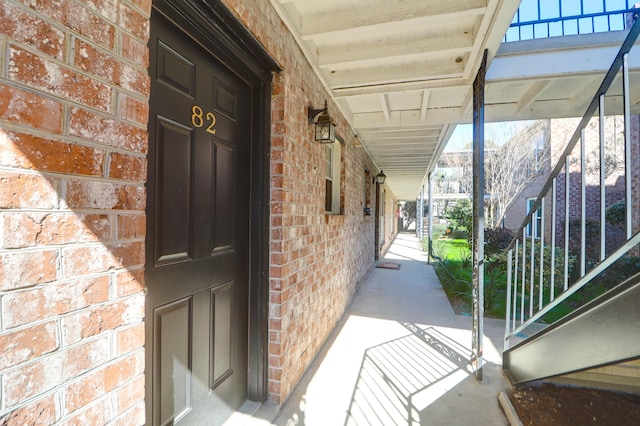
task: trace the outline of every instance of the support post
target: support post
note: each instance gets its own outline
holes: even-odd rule
[[[421,208],[422,196],[422,186],[419,193],[418,198],[416,201],[416,236],[420,241],[421,237],[421,230],[422,212],[420,206]]]
[[[432,215],[433,209],[432,190],[433,192],[432,183],[432,171],[428,175],[428,254],[427,258],[428,260],[428,264],[431,264],[431,254],[433,253],[432,242],[433,235],[432,233],[433,217]]]
[[[484,282],[484,141],[484,92],[486,69],[487,52],[485,49],[483,59],[473,84],[473,218],[472,241],[473,263],[472,300],[473,307],[472,318],[473,322],[472,333],[472,362],[475,367],[475,376],[477,380],[482,381],[483,351]]]

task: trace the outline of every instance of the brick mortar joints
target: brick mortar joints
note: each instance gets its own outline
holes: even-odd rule
[[[91,107],[91,106],[76,102],[64,97],[62,97],[20,82],[8,79],[4,76],[0,78],[0,84],[9,87],[13,87],[45,98],[60,103],[65,109],[63,134],[68,133],[68,118],[67,111],[69,107],[75,107],[90,111],[93,113],[123,124],[130,125],[141,130],[147,130],[148,126],[143,124],[122,118],[115,112],[111,111],[109,112]],[[149,98],[130,92],[121,90],[120,86],[113,86],[117,88],[114,92],[118,95],[125,94],[143,102],[148,102]],[[82,139],[71,135],[67,137]],[[122,150],[126,152],[130,151]]]
[[[0,171],[3,171],[12,173],[25,174],[46,178],[59,179],[64,182],[69,181],[92,181],[98,183],[109,183],[122,185],[124,186],[145,187],[145,182],[125,180],[99,176],[77,175],[71,175],[58,172],[41,171],[33,169],[26,169],[6,167],[0,166]],[[81,210],[100,212],[99,211],[127,212],[125,211],[139,212],[145,210],[138,210],[104,209],[71,209],[65,206],[66,207],[60,207],[60,210],[71,211],[75,212]],[[63,191],[61,187],[57,194],[62,202],[66,197],[66,191]],[[19,211],[19,208],[14,209]]]
[[[145,242],[145,236],[141,236],[124,240],[100,241],[84,241],[73,243],[66,243],[55,245],[46,246],[44,245],[35,246],[35,251],[45,250],[48,246],[52,249],[79,248],[102,247],[107,247],[119,244],[126,243]],[[0,253],[10,251],[8,252],[29,251],[25,249],[0,249]],[[129,267],[115,268],[114,270],[129,270]],[[96,275],[100,276],[104,275],[104,271],[96,274]]]
[[[0,214],[10,214],[14,213],[25,214],[40,214],[44,215],[57,214],[70,214],[70,213],[78,215],[104,215],[112,217],[119,216],[142,216],[146,213],[142,210],[134,210],[92,209],[44,209],[24,208],[26,209],[16,208],[11,209],[7,208],[0,209]],[[127,241],[142,240],[145,238],[141,236],[136,238],[131,238],[124,240],[112,240],[115,241]],[[58,245],[51,245],[51,247],[58,247]],[[38,246],[42,248],[47,246]],[[87,243],[91,241],[84,241]],[[68,244],[61,244],[60,246],[64,245]],[[108,243],[109,241],[104,241]]]
[[[146,14],[148,13],[137,6],[137,5],[130,0],[121,0],[121,4],[124,4],[129,6],[134,10],[138,11],[141,15],[147,19],[147,20],[150,19],[150,15]]]
[[[8,373],[27,367],[42,361],[45,359],[60,353],[67,352],[72,350],[94,342],[94,341],[109,340],[110,338],[108,334],[113,333],[119,329],[115,329],[106,331],[100,334],[88,337],[81,340],[70,345],[66,346],[59,345],[57,349],[29,360],[23,363],[18,364],[0,371],[4,374],[0,375],[0,376],[4,376]],[[112,363],[111,357],[106,363],[100,364],[93,368],[91,368],[79,375],[58,384],[53,388],[36,395],[31,396],[26,400],[22,401],[17,405],[27,405],[34,400],[53,391],[57,388],[64,386],[75,380]],[[132,353],[122,354],[122,357],[129,357]],[[19,406],[15,405],[10,409],[13,410]],[[0,417],[3,415],[0,412]],[[144,350],[142,347],[140,350]]]
[[[86,6],[86,3],[76,0],[71,0],[79,6],[85,9],[95,16],[115,27],[113,51],[106,49],[89,38],[66,26],[44,14],[37,11],[22,3],[12,3],[13,6],[22,9],[23,12],[40,20],[50,25],[61,32],[65,33],[65,43],[67,53],[71,51],[70,46],[66,44],[73,42],[69,39],[77,38],[102,50],[120,57],[119,59],[137,67],[141,70],[146,71],[147,69],[121,56],[121,50],[117,48],[119,44],[118,41],[120,33],[124,33],[132,38],[146,45],[147,42],[131,32],[122,27],[120,23],[111,20],[106,16],[91,8]],[[134,4],[126,0],[121,0],[121,4],[126,5],[131,9],[137,12],[148,21],[151,17]],[[66,60],[73,59],[70,55]]]
[[[118,413],[117,406],[117,395],[118,391],[129,385],[140,377],[144,376],[144,372],[134,376],[129,380],[107,392],[89,403],[71,412],[67,412],[65,405],[68,395],[67,390],[68,386],[80,381],[99,370],[114,364],[124,359],[133,356],[135,351],[132,351],[115,358],[110,359],[109,361],[85,372],[84,373],[49,390],[40,394],[35,395],[17,405],[13,406],[5,412],[0,411],[0,418],[4,415],[29,405],[35,401],[46,397],[50,395],[54,395],[58,422],[68,420],[81,413],[105,401],[110,401],[111,409],[114,413],[109,413],[109,418],[119,417],[122,413]],[[3,400],[2,408],[6,410]],[[127,408],[123,413],[129,410]],[[130,408],[135,408],[135,405]]]
[[[65,285],[74,283],[80,280],[91,280],[105,277],[109,277],[128,272],[140,271],[144,270],[144,264],[130,267],[111,270],[100,273],[91,274],[58,279],[52,281],[30,285],[14,289],[0,291],[0,297],[21,292],[35,290],[33,289],[45,288],[52,285]],[[44,319],[31,322],[7,329],[0,328],[0,332],[10,330],[17,330],[26,326],[49,321],[55,317],[51,317]],[[115,294],[112,298],[111,289],[109,295],[109,300],[103,302],[103,304],[118,300],[124,299],[141,293],[145,293],[145,290],[119,297]],[[6,250],[0,250],[0,254],[6,253]],[[80,311],[78,309],[72,312]],[[12,252],[18,251],[14,249]],[[99,303],[94,306],[101,305]],[[56,318],[62,317],[58,315]],[[0,314],[2,313],[0,309]]]
[[[79,146],[104,150],[106,154],[115,153],[127,155],[142,159],[147,158],[147,154],[136,151],[132,151],[95,142],[85,138],[68,134],[68,125],[69,119],[67,118],[68,112],[65,105],[63,134],[54,133],[33,127],[22,125],[7,121],[0,120],[3,130],[8,130],[17,133],[24,134],[56,142],[68,143]],[[124,120],[123,124],[130,124],[132,123]],[[116,119],[119,117],[113,116],[107,117]]]
[[[97,75],[89,73],[81,68],[69,63],[65,60],[61,60],[48,55],[34,47],[12,40],[6,45],[5,54],[7,58],[12,47],[16,47],[22,50],[39,57],[44,61],[51,62],[63,68],[68,69],[92,80],[108,86],[112,92],[112,97],[115,92],[122,93],[138,98],[142,97],[143,100],[148,101],[149,98],[138,93],[127,89],[114,83],[114,82]],[[24,87],[29,87],[33,90],[53,96],[61,101],[66,101],[70,103],[103,113],[109,113],[116,117],[118,116],[112,111],[107,112],[103,110],[95,109],[87,105],[74,102],[41,89],[35,89],[31,86],[25,85],[19,82],[14,82],[14,84]],[[144,68],[137,69],[148,76],[148,69]],[[124,61],[125,59],[115,53],[115,55],[118,61]],[[8,69],[8,65],[10,61],[6,60],[7,65],[4,69]],[[93,43],[89,43],[95,48],[99,47]]]
[[[0,36],[0,79],[6,79],[8,74],[8,56],[9,52],[8,45],[8,39],[4,36]]]

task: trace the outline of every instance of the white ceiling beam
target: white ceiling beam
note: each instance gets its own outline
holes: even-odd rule
[[[413,80],[430,80],[448,78],[454,76],[461,77],[462,68],[461,64],[456,64],[453,59],[449,60],[431,60],[409,63],[400,63],[389,66],[369,67],[368,68],[362,67],[346,70],[337,70],[327,75],[330,86],[335,89],[357,86],[355,87],[395,83],[402,83]]]
[[[442,125],[420,125],[416,126],[403,126],[399,128],[379,127],[370,127],[361,130],[365,134],[374,132],[375,133],[389,133],[387,134],[395,133],[418,132],[435,132],[439,133],[442,129]]]
[[[371,84],[348,87],[333,87],[334,98],[344,98],[354,96],[376,94],[380,92],[391,93],[430,89],[446,88],[469,84],[471,84],[460,75],[437,79],[426,79],[397,82],[392,82],[376,84]]]
[[[473,87],[468,87],[465,96],[461,104],[462,112],[461,117],[464,119],[471,119],[470,115],[472,111],[473,107]]]
[[[467,0],[462,8],[460,2],[453,2],[449,0],[432,0],[427,2],[423,0],[411,0],[391,3],[387,0],[369,4],[365,7],[357,7],[334,9],[302,16],[300,27],[300,33],[303,38],[337,32],[359,31],[361,27],[374,27],[396,22],[406,22],[415,20],[426,21],[432,21],[450,19],[454,22],[457,17],[472,15],[482,15],[486,9],[486,0]]]
[[[430,90],[423,90],[422,100],[421,107],[421,111],[420,118],[421,116],[421,121],[425,121],[426,120],[429,103],[430,96],[431,92]]]
[[[537,79],[547,79],[567,77],[589,74],[604,74],[609,68],[620,46],[596,47],[583,47],[559,48],[555,50],[543,51],[531,51],[518,54],[500,55],[496,56],[487,73],[486,80],[488,84],[499,81]],[[630,69],[640,69],[640,55],[630,56]]]
[[[375,153],[376,157],[376,161],[379,163],[383,163],[387,165],[398,165],[402,164],[404,165],[409,164],[409,165],[418,163],[424,167],[425,163],[433,153],[433,152],[405,151],[394,151],[396,152],[382,153]],[[401,160],[397,160],[398,157],[403,157],[408,156],[414,157],[411,159]]]
[[[516,109],[516,113],[519,113],[531,107],[536,99],[545,88],[549,86],[551,80],[538,80],[533,83],[520,99],[517,104]]]
[[[469,54],[469,47],[446,49],[435,51],[416,51],[403,54],[391,54],[384,56],[372,57],[360,59],[353,58],[349,60],[338,63],[331,63],[319,65],[320,69],[332,72],[357,68],[378,68],[388,66],[392,66],[399,63],[405,64],[409,63],[428,62],[434,63],[449,62],[453,62],[460,63],[460,68],[463,69],[462,65]]]
[[[405,146],[415,144],[426,145],[433,144],[438,141],[438,137],[420,138],[414,137],[412,138],[388,138],[390,139],[382,138],[373,139],[369,138],[366,138],[365,141],[368,145],[373,147],[387,143],[391,143],[396,144],[400,146]]]
[[[420,168],[416,167],[415,168],[406,170],[406,173],[401,173],[405,171],[404,167],[392,168],[386,168],[392,173],[394,177],[413,179],[424,176],[424,166]],[[401,180],[394,180],[395,185],[402,186],[408,186],[413,184],[411,183],[405,183]],[[420,184],[419,180],[416,185]]]
[[[376,40],[369,44],[360,44],[347,42],[341,37],[338,44],[320,44],[318,50],[318,65],[323,68],[334,68],[340,65],[351,65],[368,61],[380,61],[386,58],[397,60],[406,57],[418,55],[424,57],[431,55],[443,56],[443,54],[450,56],[456,54],[461,56],[470,51],[473,43],[472,35],[461,33],[439,35],[435,34],[422,34],[414,38],[404,38],[381,40]]]
[[[417,143],[411,144],[400,144],[391,142],[385,145],[381,144],[376,146],[372,146],[372,151],[381,152],[393,151],[404,150],[418,150],[424,152],[434,151],[435,144],[424,143],[422,144]]]
[[[405,139],[424,138],[435,138],[439,137],[440,131],[439,129],[432,129],[408,131],[403,131],[401,128],[396,131],[382,132],[371,131],[368,129],[362,129],[358,132],[361,137],[365,138],[369,141],[374,141],[380,139],[397,139],[401,140]]]
[[[390,148],[386,147],[374,148],[371,149],[372,154],[376,155],[376,159],[381,159],[383,158],[390,161],[400,158],[404,158],[404,161],[411,163],[412,162],[422,162],[418,157],[431,156],[434,151],[434,147],[426,147],[417,145],[413,147],[404,147]],[[405,158],[409,156],[412,158]]]
[[[422,121],[420,115],[420,111],[395,111],[390,113],[391,122],[385,123],[382,113],[371,113],[354,115],[353,122],[355,128],[380,127],[396,127],[404,125],[414,125],[422,123],[431,124],[448,124],[460,122],[460,107],[455,107],[451,108],[443,108],[431,110],[426,121]]]
[[[574,109],[579,108],[584,106],[586,109],[586,104],[592,100],[595,95],[596,89],[600,85],[602,78],[593,78],[587,79],[587,82],[580,90],[576,92],[576,95],[569,99],[569,103],[573,106]],[[614,79],[612,86],[619,80],[620,74],[618,74]]]
[[[379,99],[380,103],[386,122],[390,122],[390,113],[389,109],[388,100],[385,94],[379,94]]]
[[[407,150],[425,152],[432,152],[435,146],[434,144],[414,144],[408,145],[391,143],[386,145],[379,145],[375,147],[372,147],[372,151],[384,153],[385,152],[389,152],[403,150]]]
[[[370,143],[376,143],[383,142],[389,140],[396,140],[400,143],[411,143],[415,141],[424,142],[428,142],[439,139],[439,134],[435,135],[431,134],[420,135],[402,136],[385,136],[385,133],[378,134],[372,133],[374,134],[368,134],[365,138],[364,134],[362,137],[366,139]]]

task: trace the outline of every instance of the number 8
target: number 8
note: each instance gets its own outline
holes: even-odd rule
[[[193,126],[199,128],[203,126],[204,124],[203,115],[203,111],[201,107],[195,104],[192,108],[192,122]]]

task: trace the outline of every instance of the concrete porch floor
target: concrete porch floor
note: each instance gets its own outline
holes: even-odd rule
[[[381,262],[400,263],[400,270],[374,268],[360,284],[359,290],[348,310],[295,390],[281,409],[265,403],[251,419],[245,415],[237,415],[228,423],[258,425],[464,425],[504,425],[509,424],[497,400],[498,393],[510,387],[501,370],[501,356],[504,321],[485,318],[483,381],[477,381],[469,365],[471,353],[471,318],[455,314],[414,234],[399,234]]]

